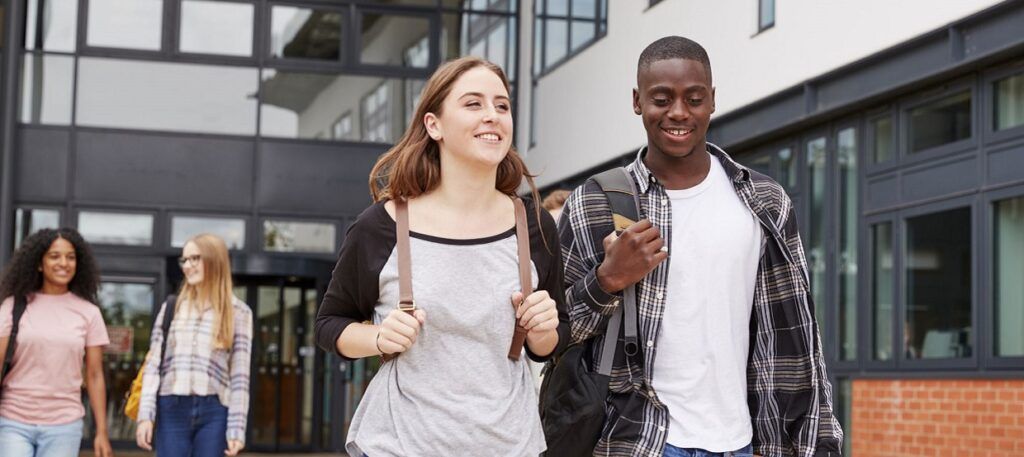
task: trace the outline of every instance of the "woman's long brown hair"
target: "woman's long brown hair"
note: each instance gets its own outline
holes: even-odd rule
[[[436,189],[441,183],[440,149],[438,143],[430,137],[424,124],[424,119],[427,113],[441,114],[443,102],[460,76],[473,68],[484,67],[496,74],[501,80],[507,92],[511,94],[508,78],[500,67],[486,60],[476,57],[468,56],[443,63],[427,82],[421,94],[419,104],[408,127],[397,144],[380,157],[370,173],[369,186],[374,202],[390,199],[411,199]],[[539,196],[531,174],[513,146],[498,166],[495,188],[506,195],[516,196],[524,178],[530,187],[539,224],[540,217]]]
[[[228,250],[223,240],[216,235],[208,234],[201,234],[187,240],[197,246],[203,265],[203,279],[197,286],[184,281],[177,297],[176,308],[187,301],[194,311],[202,311],[204,303],[212,306],[216,319],[214,326],[214,348],[231,350],[234,336],[233,285]]]

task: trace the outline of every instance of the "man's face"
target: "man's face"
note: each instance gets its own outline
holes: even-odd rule
[[[638,88],[633,91],[634,112],[641,116],[648,138],[649,147],[669,156],[680,158],[686,157],[704,146],[711,115],[715,110],[714,93],[710,76],[701,62],[687,59],[668,59],[653,62],[645,68],[641,68],[638,74]]]

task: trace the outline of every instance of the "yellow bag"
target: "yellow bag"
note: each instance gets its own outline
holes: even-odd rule
[[[138,419],[139,408],[144,370],[149,358],[149,352],[147,355],[142,366],[139,370],[137,375],[134,379],[128,392],[125,393],[125,399],[124,414],[134,421]]]

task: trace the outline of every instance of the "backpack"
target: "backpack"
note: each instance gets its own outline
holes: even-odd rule
[[[25,296],[17,295],[14,299],[12,314],[12,326],[8,341],[8,345],[6,349],[6,353],[2,367],[0,367],[0,395],[2,395],[2,384],[4,378],[11,368],[13,356],[15,352],[16,338],[19,331],[19,327],[20,321],[27,307],[27,300]]]
[[[145,360],[132,383],[129,391],[125,393],[125,399],[124,414],[132,420],[137,420],[141,398],[141,394],[143,374],[151,353],[147,353]],[[161,346],[161,359],[160,366],[166,357],[167,344],[169,337],[169,331],[171,323],[173,319],[177,297],[176,295],[170,295],[165,302],[164,307],[164,315],[161,323],[161,327],[163,331],[163,340]]]
[[[547,446],[546,455],[562,457],[590,457],[600,438],[606,418],[606,402],[611,371],[621,333],[623,351],[628,358],[638,353],[637,336],[636,285],[623,289],[623,302],[619,310],[610,317],[607,325],[600,364],[596,371],[589,367],[592,339],[571,345],[545,365],[540,395],[540,413]],[[608,170],[592,177],[604,192],[612,212],[613,230],[618,234],[639,219],[639,202],[635,184],[628,171],[621,167]]]

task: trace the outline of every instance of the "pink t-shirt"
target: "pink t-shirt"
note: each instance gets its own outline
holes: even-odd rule
[[[30,424],[49,425],[73,422],[85,416],[81,399],[82,373],[85,347],[109,345],[109,339],[99,307],[69,292],[61,295],[47,295],[39,293],[29,296],[29,302],[20,321],[16,347],[10,372],[3,381],[2,397],[0,401],[0,417]],[[0,306],[0,337],[10,336],[12,324],[13,298],[8,297]]]

